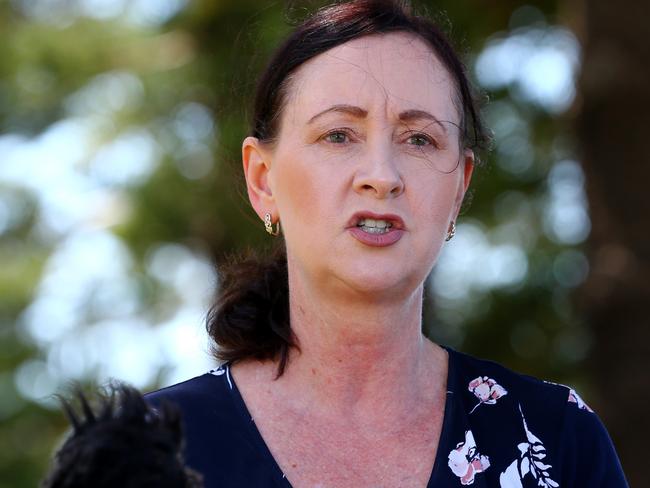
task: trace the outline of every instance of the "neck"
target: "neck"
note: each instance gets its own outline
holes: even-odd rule
[[[292,330],[296,336],[300,351],[292,351],[288,367],[277,383],[287,389],[288,397],[295,399],[295,409],[314,412],[314,406],[319,405],[318,411],[330,412],[334,415],[361,418],[372,423],[377,418],[385,418],[389,415],[403,415],[416,405],[421,405],[423,397],[440,390],[430,385],[446,381],[446,353],[424,338],[421,332],[422,297],[423,287],[419,287],[406,298],[379,301],[374,297],[361,297],[348,293],[337,296],[330,293],[320,293],[304,284],[291,281],[290,309]]]

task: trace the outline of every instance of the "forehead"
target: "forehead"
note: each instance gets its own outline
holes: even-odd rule
[[[358,38],[331,49],[306,62],[294,74],[287,100],[285,117],[289,123],[299,124],[305,122],[315,113],[336,104],[346,104],[359,106],[375,116],[384,114],[390,116],[405,110],[426,110],[442,120],[458,122],[459,117],[455,99],[454,84],[447,70],[424,41],[409,33],[389,33]]]

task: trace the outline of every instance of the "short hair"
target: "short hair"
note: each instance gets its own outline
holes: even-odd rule
[[[83,487],[106,488],[202,488],[202,476],[186,467],[182,457],[183,437],[180,413],[177,408],[167,403],[155,410],[147,404],[138,389],[122,384],[114,384],[109,387],[109,394],[101,395],[97,406],[94,410],[80,389],[75,392],[80,408],[76,412],[69,402],[62,398],[62,406],[72,426],[72,431],[55,455],[52,468],[41,484],[41,488],[79,488]]]

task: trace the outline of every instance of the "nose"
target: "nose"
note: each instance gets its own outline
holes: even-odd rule
[[[378,151],[364,157],[365,161],[359,168],[354,177],[353,185],[356,192],[368,194],[381,199],[399,196],[404,190],[404,182],[400,173],[396,165],[394,156],[388,151]]]

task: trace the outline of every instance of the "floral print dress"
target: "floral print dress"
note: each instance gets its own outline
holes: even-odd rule
[[[496,363],[471,357],[447,347],[449,355],[447,397],[439,446],[427,488],[447,488],[469,486],[476,488],[559,488],[615,488],[628,487],[616,453],[608,434],[599,418],[572,388],[518,374]],[[185,459],[188,465],[203,474],[206,488],[291,487],[272,456],[249,413],[226,364],[201,376],[147,395],[147,400],[154,405],[167,401],[178,405],[183,415],[186,441]]]

